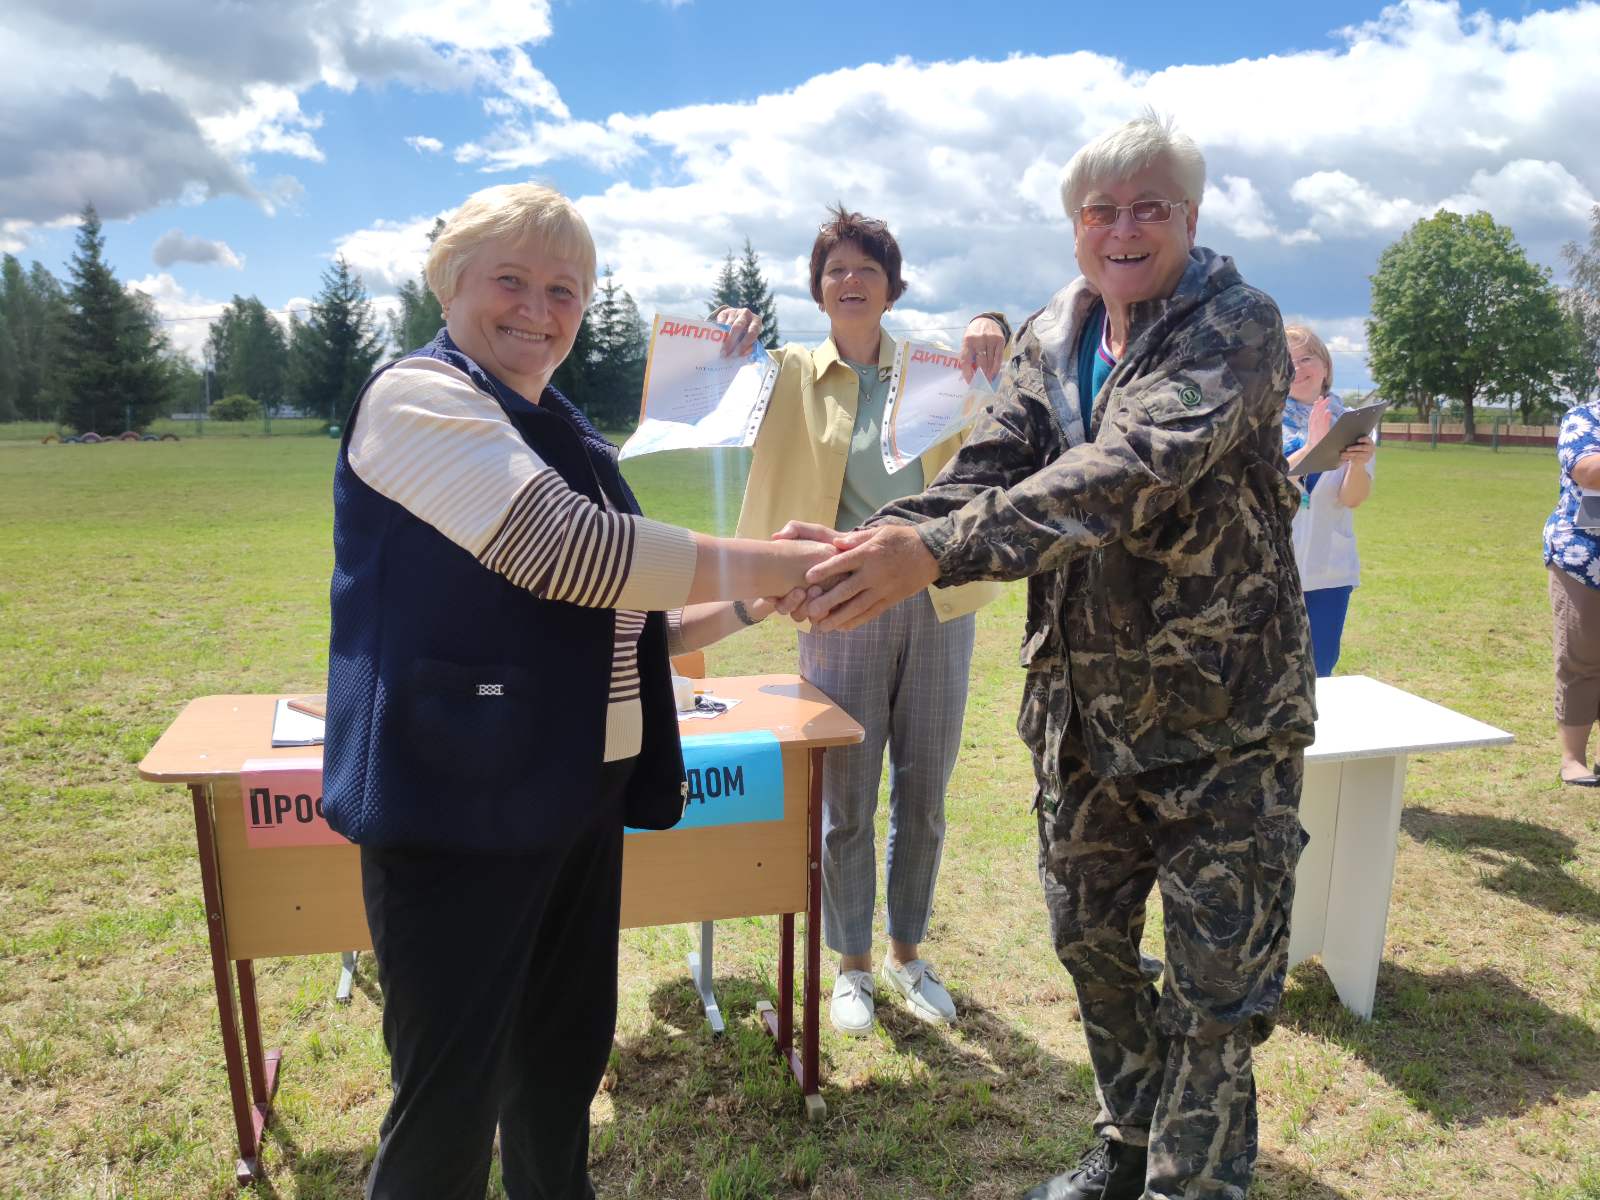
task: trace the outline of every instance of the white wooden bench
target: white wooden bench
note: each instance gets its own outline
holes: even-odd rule
[[[1301,820],[1310,837],[1297,870],[1289,953],[1290,965],[1318,954],[1344,1005],[1363,1018],[1371,1017],[1393,879],[1408,754],[1507,744],[1514,740],[1509,733],[1365,676],[1318,678],[1316,742],[1306,750]]]

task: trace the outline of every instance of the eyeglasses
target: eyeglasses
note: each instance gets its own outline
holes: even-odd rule
[[[1153,199],[1137,201],[1126,206],[1103,203],[1084,204],[1075,211],[1083,226],[1089,228],[1108,228],[1116,224],[1121,211],[1129,211],[1135,223],[1165,223],[1171,218],[1173,208],[1187,206],[1188,200],[1174,201]]]

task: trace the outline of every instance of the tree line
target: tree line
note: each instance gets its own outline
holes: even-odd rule
[[[341,257],[328,267],[307,313],[281,321],[256,296],[235,296],[209,325],[203,366],[173,348],[150,298],[123,286],[106,260],[102,226],[92,206],[83,211],[65,283],[36,261],[27,269],[10,253],[0,259],[0,421],[33,420],[104,434],[146,428],[156,416],[199,409],[209,397],[213,415],[235,419],[291,411],[337,424],[380,358],[425,344],[443,324],[440,307],[421,274],[399,286],[395,311],[381,323],[363,281]],[[1461,411],[1470,438],[1478,405],[1491,401],[1516,406],[1526,424],[1544,420],[1562,401],[1600,394],[1600,208],[1595,206],[1587,242],[1563,247],[1571,282],[1557,288],[1548,269],[1532,262],[1506,227],[1484,212],[1463,216],[1446,210],[1419,221],[1380,255],[1367,327],[1369,368],[1380,391],[1427,417],[1445,403]],[[621,428],[635,417],[643,380],[649,333],[634,301],[607,266],[568,356],[551,382],[602,427]],[[708,313],[725,306],[752,308],[764,318],[763,343],[776,346],[779,334],[772,293],[748,238],[739,259],[729,250],[712,285]]]
[[[292,312],[284,323],[257,297],[236,295],[209,324],[202,365],[173,347],[149,297],[121,285],[107,260],[101,222],[91,205],[82,214],[65,284],[37,261],[27,269],[10,253],[0,263],[0,421],[30,420],[101,434],[144,429],[158,416],[209,408],[212,417],[235,420],[292,413],[341,422],[365,380],[385,354],[403,353],[432,339],[444,323],[440,307],[421,274],[400,284],[396,309],[382,323],[363,282],[341,257],[329,265],[305,316]],[[568,356],[551,382],[602,427],[619,428],[636,418],[648,346],[648,331],[634,300],[607,266]],[[737,265],[730,251],[714,286],[714,304],[753,307],[766,321],[768,345],[778,337],[771,293],[749,241]],[[430,243],[443,226],[436,221]]]

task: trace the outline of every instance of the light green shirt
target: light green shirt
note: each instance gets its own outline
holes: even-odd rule
[[[842,531],[855,528],[886,504],[924,490],[924,476],[921,462],[916,460],[891,476],[884,465],[881,442],[882,427],[889,388],[889,376],[876,364],[868,365],[843,360],[856,372],[859,383],[857,407],[841,492],[835,528]]]

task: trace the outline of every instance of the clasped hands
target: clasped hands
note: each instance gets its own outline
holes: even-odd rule
[[[934,583],[939,575],[937,563],[912,525],[886,525],[840,532],[819,524],[791,521],[773,535],[774,540],[804,540],[831,546],[837,553],[810,568],[806,577],[807,586],[767,601],[775,611],[791,616],[796,622],[810,620],[815,631],[851,630],[872,620],[895,604]]]

